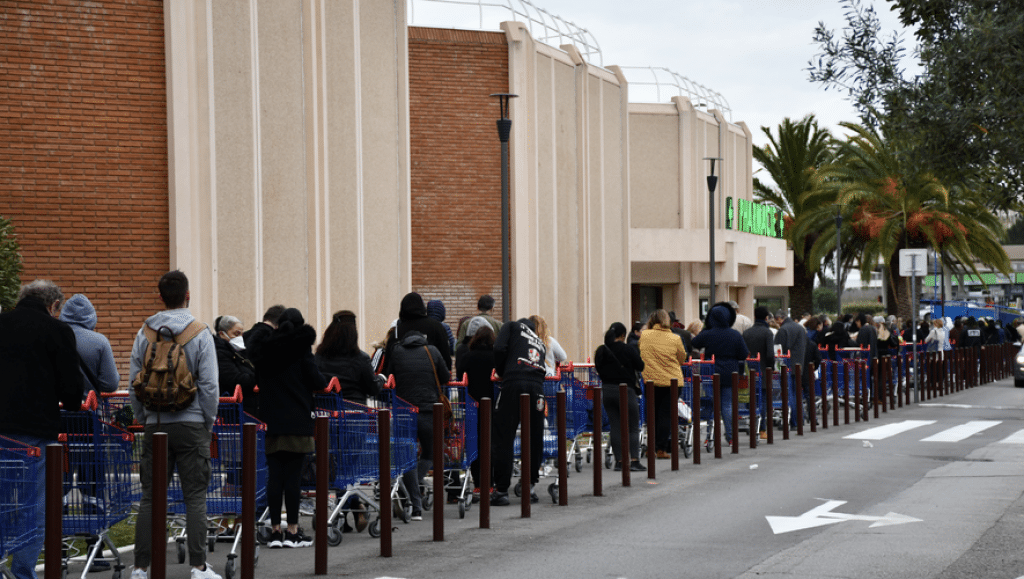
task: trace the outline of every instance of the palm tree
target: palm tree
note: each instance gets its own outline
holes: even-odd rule
[[[832,221],[833,211],[820,205],[823,200],[839,203],[845,216],[844,239],[856,240],[850,247],[858,256],[862,276],[866,277],[882,262],[885,266],[891,281],[898,279],[898,250],[906,248],[930,248],[942,254],[946,262],[978,275],[975,260],[1009,274],[1009,260],[999,241],[1004,229],[996,216],[986,208],[976,183],[962,183],[948,187],[930,174],[906,169],[900,146],[873,127],[844,122],[839,124],[853,133],[839,148],[835,161],[819,171],[820,186],[811,190],[804,202],[813,205],[817,198],[817,208],[808,212],[802,221],[794,225],[794,236],[809,231],[822,232],[807,255],[810,261],[819,260],[835,247],[835,226]],[[891,313],[909,318],[912,306],[909,283],[890,283],[887,288]]]
[[[817,234],[806,234],[793,238],[791,226],[808,209],[823,201],[819,197],[806,200],[806,195],[818,182],[815,175],[820,166],[828,162],[832,154],[832,139],[829,131],[819,128],[814,115],[809,115],[796,122],[786,117],[777,128],[777,136],[767,127],[760,127],[770,143],[763,148],[753,147],[753,156],[766,170],[774,183],[766,183],[755,177],[753,181],[754,200],[773,204],[781,209],[784,215],[786,238],[794,252],[794,273],[793,285],[789,291],[791,308],[795,313],[813,312],[813,296],[814,276],[819,267],[806,261],[807,251],[817,239]]]

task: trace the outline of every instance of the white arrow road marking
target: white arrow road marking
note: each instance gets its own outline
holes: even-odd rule
[[[868,440],[880,440],[923,426],[933,424],[937,421],[931,420],[908,420],[892,424],[873,428],[857,433],[851,434],[844,437],[845,439]]]
[[[1024,444],[1024,430],[1021,430],[1002,440],[998,443],[1009,444]]]
[[[795,517],[777,516],[766,516],[774,534],[780,534],[805,529],[829,525],[851,520],[872,521],[870,528],[916,522],[920,522],[920,519],[892,512],[882,516],[857,515],[830,512],[834,509],[846,503],[846,501],[828,500],[823,504]]]
[[[959,442],[971,436],[1001,423],[1001,421],[970,421],[965,424],[950,428],[921,440],[927,442]]]

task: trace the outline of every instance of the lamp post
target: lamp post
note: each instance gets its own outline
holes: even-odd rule
[[[501,117],[497,121],[498,134],[501,145],[501,220],[502,254],[502,322],[511,321],[510,298],[510,259],[509,236],[509,176],[508,172],[509,156],[509,140],[513,123],[509,117],[509,103],[511,98],[515,98],[519,95],[507,93],[493,93],[490,97],[498,97]]]
[[[841,318],[842,314],[841,299],[842,301],[842,295],[841,256],[841,227],[842,225],[841,204],[836,204],[837,210],[835,218],[836,226],[836,244],[835,255],[836,287],[837,311],[837,316]]]
[[[715,174],[715,162],[723,159],[720,157],[708,157],[704,160],[711,160],[711,173],[706,179],[709,192],[709,278],[710,286],[708,307],[710,312],[711,307],[715,302],[716,289],[715,278],[715,237],[714,233],[715,225],[714,200],[714,193],[718,182],[718,178]]]

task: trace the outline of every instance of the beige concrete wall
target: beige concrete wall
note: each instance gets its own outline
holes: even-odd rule
[[[632,283],[663,286],[667,309],[675,309],[685,321],[698,318],[698,287],[709,283],[709,197],[706,180],[711,167],[707,157],[720,157],[714,173],[720,177],[714,196],[715,259],[716,299],[721,300],[736,299],[743,313],[751,316],[756,287],[787,286],[792,284],[792,254],[783,240],[725,229],[725,198],[752,200],[752,141],[750,132],[744,123],[731,124],[717,111],[705,112],[694,108],[687,98],[675,97],[672,104],[634,104],[629,107],[630,184],[631,216],[629,234]]]
[[[182,268],[192,279],[192,310],[208,323],[219,314],[235,314],[251,325],[268,306],[278,302],[301,309],[309,322],[322,331],[337,308],[356,311],[364,345],[384,332],[402,295],[410,288],[407,51],[405,3],[374,0],[178,0],[165,3],[167,50],[172,266]]]
[[[510,91],[520,96],[512,101],[511,177],[512,233],[512,313],[514,318],[536,314],[544,316],[556,337],[574,361],[590,357],[612,321],[628,322],[630,302],[628,247],[628,200],[627,85],[621,73],[587,64],[572,46],[555,48],[535,41],[521,23],[508,22],[501,24],[509,42]]]

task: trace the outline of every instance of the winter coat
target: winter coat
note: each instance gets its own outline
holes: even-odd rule
[[[496,337],[494,349],[496,372],[503,382],[523,381],[536,383],[542,386],[546,373],[545,361],[546,357],[546,348],[542,341],[535,333],[533,323],[526,318],[504,324]]]
[[[495,358],[492,346],[485,347],[478,344],[472,350],[467,345],[461,355],[457,358],[456,367],[456,376],[458,380],[465,374],[468,379],[468,393],[477,403],[484,397],[495,399],[494,387],[491,378],[495,365]]]
[[[219,373],[219,387],[221,396],[233,396],[236,385],[241,385],[243,400],[243,410],[258,418],[258,398],[255,392],[256,380],[256,374],[255,369],[251,361],[238,351],[227,341],[214,334],[214,344],[216,349]]]
[[[704,349],[704,355],[706,359],[714,355],[715,365],[715,372],[720,375],[720,383],[722,387],[731,387],[731,381],[732,373],[740,371],[740,361],[745,361],[749,354],[747,346],[740,333],[732,328],[735,314],[731,307],[725,304],[717,304],[710,309],[706,321],[705,329],[695,336],[692,341],[693,348]]]
[[[392,351],[401,339],[411,332],[419,332],[425,336],[428,344],[436,347],[444,361],[446,370],[450,372],[452,364],[452,353],[449,346],[448,335],[441,322],[429,317],[421,296],[414,292],[408,294],[402,299],[398,323],[389,333],[385,351],[384,374],[395,374],[392,365]]]
[[[869,355],[871,359],[877,359],[878,355],[878,342],[877,331],[871,323],[866,323],[859,329],[856,341],[857,345],[862,347],[866,347],[870,350]]]
[[[450,353],[455,351],[456,341],[449,325],[445,323],[446,313],[446,309],[442,301],[438,300],[429,300],[426,305],[427,315],[431,318],[441,323],[447,335]]]
[[[442,355],[435,346],[429,345],[425,336],[417,332],[411,332],[398,342],[392,352],[392,366],[395,385],[395,393],[402,399],[419,408],[420,412],[432,412],[434,403],[439,402],[439,388],[445,388],[450,380],[450,373],[444,364]]]
[[[618,384],[625,383],[639,392],[636,375],[644,370],[645,364],[636,346],[629,345],[624,342],[615,341],[610,344],[604,344],[597,348],[594,357],[594,366],[604,386],[618,388]]]
[[[74,333],[68,325],[52,317],[42,301],[33,297],[26,297],[18,302],[15,308],[0,315],[0,424],[0,433],[5,434],[34,436],[56,441],[61,429],[59,404],[77,410],[80,406],[84,387]]]
[[[775,360],[774,351],[774,335],[771,329],[765,321],[755,321],[753,326],[744,332],[742,336],[747,346],[749,353],[749,357],[756,358],[760,355],[760,366],[758,372],[764,375],[768,369],[774,369]]]
[[[97,316],[94,308],[89,299],[83,294],[75,294],[64,305],[61,312],[60,319],[69,325],[75,334],[77,350],[84,366],[88,369],[97,382],[93,383],[88,374],[82,369],[85,391],[110,392],[117,390],[120,378],[109,341],[105,336],[95,331]]]
[[[639,340],[639,351],[644,364],[643,377],[646,382],[658,387],[670,387],[671,380],[676,379],[680,385],[683,380],[681,365],[686,362],[687,353],[680,337],[667,328],[656,324],[653,328],[643,330]]]
[[[805,363],[806,350],[809,345],[806,328],[787,316],[776,334],[774,343],[782,346],[782,353],[790,356],[790,366],[791,370],[797,364]],[[845,336],[849,339],[841,323],[835,323],[832,334],[840,337]],[[838,347],[847,347],[845,344]]]
[[[288,309],[281,315],[279,328],[268,334],[261,332],[255,336],[254,349],[261,354],[253,359],[260,392],[260,419],[267,424],[267,436],[293,435],[298,436],[314,436],[314,394],[327,388],[327,382],[317,367],[311,350],[316,338],[316,331],[304,322],[297,310]]]
[[[359,351],[354,355],[330,357],[315,356],[315,363],[328,382],[334,377],[338,378],[342,391],[342,399],[365,405],[369,397],[379,397],[382,385],[372,369],[370,358],[365,352]]]

